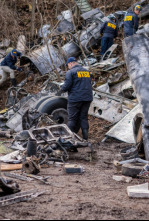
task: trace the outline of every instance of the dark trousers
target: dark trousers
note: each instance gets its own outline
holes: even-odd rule
[[[112,46],[114,42],[113,38],[105,37],[104,36],[101,40],[101,55],[104,55],[107,50]]]
[[[88,113],[90,106],[91,102],[84,102],[70,103],[69,101],[68,106],[68,113],[69,117],[68,126],[72,132],[78,133],[81,127],[82,131],[84,129],[89,129],[88,117]]]

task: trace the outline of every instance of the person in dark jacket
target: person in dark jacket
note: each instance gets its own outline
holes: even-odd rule
[[[75,58],[72,57],[67,60],[67,63],[69,70],[66,74],[64,83],[61,87],[61,91],[68,92],[68,109],[69,119],[68,126],[71,130],[73,132],[78,133],[81,126],[83,138],[88,141],[88,132],[89,128],[88,117],[88,113],[91,103],[93,100],[92,84],[91,81],[90,72],[78,64]]]
[[[4,58],[4,59],[1,63],[1,68],[0,66],[1,70],[2,78],[5,79],[7,74],[10,74],[11,82],[12,82],[12,86],[16,87],[17,83],[15,77],[15,72],[14,72],[15,70],[19,71],[23,71],[22,70],[20,67],[16,67],[17,59],[17,57],[21,58],[22,54],[18,51],[14,49]]]
[[[138,32],[139,24],[139,19],[138,15],[139,15],[142,9],[142,6],[138,5],[136,5],[134,9],[134,11],[132,11],[126,14],[125,18],[124,19],[124,27],[125,37],[128,37],[133,35],[136,34],[137,30]]]
[[[116,18],[112,13],[109,17],[109,19],[112,21],[106,22],[102,25],[100,33],[102,35],[103,33],[103,36],[101,40],[101,55],[103,56],[108,49],[112,46],[114,42],[114,37],[115,39],[118,35],[118,29],[116,23]]]

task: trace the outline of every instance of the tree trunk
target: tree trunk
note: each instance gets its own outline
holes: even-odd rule
[[[32,0],[32,14],[31,27],[31,37],[33,38],[34,37],[35,29],[35,15],[36,1],[34,0]]]

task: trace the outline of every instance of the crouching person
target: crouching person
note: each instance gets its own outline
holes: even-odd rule
[[[1,63],[0,67],[1,71],[0,76],[1,74],[0,85],[7,79],[7,76],[9,73],[11,81],[12,85],[12,86],[16,87],[17,85],[16,79],[15,76],[15,70],[16,70],[20,72],[23,70],[19,67],[17,67],[15,66],[17,62],[17,57],[21,58],[22,54],[18,51],[14,49],[4,58],[4,59]]]
[[[65,81],[63,85],[61,86],[61,90],[65,92],[68,92],[68,111],[69,117],[68,126],[72,132],[78,133],[81,127],[82,131],[83,139],[88,140],[89,123],[88,120],[88,113],[91,103],[93,100],[93,95],[92,88],[91,79],[89,71],[88,71],[78,64],[75,58],[72,57],[67,60],[67,65],[69,70],[66,74]]]

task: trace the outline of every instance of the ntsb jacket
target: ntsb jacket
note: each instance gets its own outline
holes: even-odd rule
[[[131,36],[135,34],[136,34],[137,30],[138,32],[139,23],[139,19],[138,14],[137,16],[134,12],[130,12],[128,13],[127,13],[124,19],[124,26],[125,36]]]
[[[88,101],[89,102],[93,101],[93,94],[91,81],[90,72],[86,70],[86,69],[79,65],[76,65],[70,70],[66,73],[65,80],[64,84],[61,86],[61,90],[65,92],[68,92],[68,101],[73,103],[76,102]]]
[[[116,23],[112,22],[114,21],[108,21],[110,22],[105,22],[102,26],[100,32],[102,35],[103,33],[103,37],[114,38],[116,38],[118,35],[118,29]]]
[[[14,59],[11,55],[11,51],[4,59],[1,63],[1,66],[7,66],[14,70],[18,69],[17,68],[15,65],[17,62],[17,57],[14,57]],[[18,57],[21,57],[22,54],[18,51],[17,54]]]

